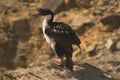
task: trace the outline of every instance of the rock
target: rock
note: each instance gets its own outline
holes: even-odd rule
[[[30,25],[28,19],[21,19],[15,18],[13,19],[14,18],[10,19],[12,21],[7,21],[9,25],[7,25],[3,23],[4,25],[1,27],[0,28],[0,64],[1,62],[0,66],[4,66],[6,68],[12,69],[19,65],[20,66],[26,66],[28,58],[27,59],[28,53],[30,56],[31,50],[32,50],[30,45],[27,42],[31,36]],[[23,43],[25,46],[22,46],[22,48],[20,47]],[[5,20],[7,20],[6,18]],[[27,46],[25,45],[27,44]],[[9,16],[8,17],[9,19]]]
[[[77,6],[74,0],[45,0],[45,1],[42,6],[43,8],[47,8],[50,9],[55,13],[57,13],[61,11],[67,10],[74,7],[78,7]],[[53,4],[54,2],[54,6]]]
[[[100,20],[102,24],[107,25],[110,27],[107,29],[111,29],[109,31],[116,29],[120,27],[120,21],[119,23],[120,19],[120,14],[118,13],[115,14],[114,13],[108,14],[107,14],[103,16]]]
[[[10,8],[11,8],[14,3],[15,5],[15,2],[9,2],[5,4],[5,7]]]
[[[25,41],[29,39],[31,35],[30,26],[28,19],[17,19],[19,20],[14,20],[11,24],[12,30],[16,35],[19,39],[24,41],[25,39]]]
[[[111,50],[112,46],[113,48],[114,41],[112,39],[108,39],[106,43],[106,45],[105,45],[108,50]]]
[[[115,13],[110,13],[112,14],[108,14],[104,15],[101,19],[101,22],[106,25],[107,24],[120,24],[119,22],[120,18],[120,14],[118,13],[113,14]]]
[[[103,5],[108,5],[110,1],[108,0],[103,0],[102,3],[103,1]]]
[[[105,0],[98,0],[100,1],[96,0],[92,0],[94,1],[98,1],[95,3],[99,6],[105,6],[112,5],[112,7],[114,3],[118,1],[116,0],[111,0],[113,1]],[[94,3],[94,5],[95,5],[95,4]]]
[[[78,49],[74,51],[72,59],[74,60],[72,61],[75,61],[77,56],[81,54],[83,52],[79,49]]]
[[[4,44],[8,42],[8,40],[7,35],[3,33],[4,34],[0,34],[0,44]]]
[[[86,27],[90,27],[94,25],[94,21],[90,18],[86,16],[82,16],[77,18],[72,22],[73,30],[79,33],[79,35],[83,34],[86,30]]]
[[[3,48],[0,48],[0,55],[4,54],[4,52],[5,52]]]
[[[28,5],[32,6],[36,6],[36,4],[35,3],[31,3]]]
[[[97,15],[102,16],[103,15],[103,11],[99,9],[94,9],[93,13],[91,13],[95,16],[99,16]]]
[[[115,40],[111,39],[108,39],[106,44],[106,48],[111,51],[113,51],[120,50],[120,40],[118,39],[113,39]]]
[[[15,8],[15,7],[10,10],[14,13],[18,12],[18,8]]]
[[[35,66],[36,65],[41,65],[41,63],[45,61],[50,60],[50,55],[48,54],[44,54],[36,57],[38,59],[34,60],[31,64],[28,65],[31,67]]]
[[[116,44],[116,49],[119,50],[120,50],[120,39]]]
[[[47,64],[44,63],[39,66],[37,66],[30,68],[25,69],[21,68],[15,69],[16,70],[6,71],[4,74],[3,80],[13,80],[11,79],[15,80],[13,79],[18,80],[57,80],[55,79],[60,80],[115,80],[110,76],[112,75],[106,75],[103,71],[98,68],[96,68],[96,67],[86,63],[80,64],[75,66],[76,70],[72,72],[68,71],[66,68],[62,68],[58,66],[50,64],[47,63],[49,62],[46,62]]]
[[[42,7],[43,5],[43,8],[48,8],[55,12],[56,12],[58,8],[62,5],[63,5],[63,0],[47,0],[43,3]],[[54,6],[53,4],[54,2]]]
[[[93,24],[94,21],[90,18],[86,16],[81,16],[77,18],[73,21],[72,25],[73,23],[73,26],[82,26],[86,24]]]
[[[87,54],[88,52],[90,57],[91,57],[95,55],[96,55],[97,44],[92,44],[88,46],[86,50]]]
[[[88,8],[90,8],[92,6],[91,3],[92,0],[76,0],[76,4],[81,7]]]
[[[28,3],[33,2],[34,2],[38,0],[19,0],[22,2],[30,2]]]

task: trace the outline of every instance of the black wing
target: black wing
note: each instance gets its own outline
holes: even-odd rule
[[[61,22],[57,23],[59,22],[55,22],[51,27],[46,29],[45,32],[48,36],[53,37],[57,39],[63,40],[65,43],[65,41],[70,42],[73,44],[78,45],[81,43],[79,39],[76,35],[74,31],[73,31],[71,27],[64,23]]]

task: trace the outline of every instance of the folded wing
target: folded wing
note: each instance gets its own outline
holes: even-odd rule
[[[60,23],[56,22],[52,25],[51,24],[52,27],[46,29],[45,32],[46,34],[52,38],[54,38],[56,42],[62,45],[67,44],[65,45],[70,45],[74,44],[79,46],[79,45],[81,42],[75,33],[72,29],[71,27],[64,23],[58,22]]]

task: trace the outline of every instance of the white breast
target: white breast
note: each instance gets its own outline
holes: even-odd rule
[[[45,29],[49,27],[50,27],[47,23],[47,22],[46,18],[43,22],[42,28],[43,32],[44,35],[47,42],[52,48],[54,51],[55,42],[53,38],[51,38],[45,33]]]

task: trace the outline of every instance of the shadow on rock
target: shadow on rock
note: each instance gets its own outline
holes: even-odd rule
[[[74,77],[78,80],[116,80],[113,78],[109,75],[108,75],[104,72],[98,68],[95,67],[95,66],[85,63],[81,65],[78,66],[80,66],[84,69],[80,69],[72,73]]]

